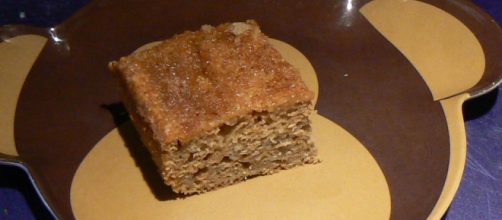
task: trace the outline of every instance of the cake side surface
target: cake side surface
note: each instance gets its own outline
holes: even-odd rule
[[[166,183],[178,192],[189,193],[198,193],[212,190],[236,183],[254,176],[271,174],[283,170],[305,164],[317,163],[317,151],[310,139],[311,129],[308,117],[312,111],[310,103],[299,103],[287,108],[280,108],[273,112],[255,112],[242,117],[234,124],[220,126],[202,137],[194,139],[185,144],[181,144],[162,155],[164,161],[169,161],[162,172]]]

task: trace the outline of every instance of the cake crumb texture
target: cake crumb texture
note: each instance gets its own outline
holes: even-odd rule
[[[250,20],[246,22],[228,23],[217,26],[203,25],[199,31],[186,31],[160,43],[152,48],[137,52],[110,63],[110,68],[120,79],[125,105],[144,145],[148,148],[165,182],[176,192],[188,194],[205,192],[235,183],[257,175],[269,174],[304,164],[317,162],[317,152],[310,138],[311,130],[309,116],[313,109],[311,102],[314,96],[301,79],[299,72],[274,49],[255,21]]]

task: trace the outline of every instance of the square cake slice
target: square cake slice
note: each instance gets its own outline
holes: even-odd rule
[[[306,86],[297,70],[282,57],[272,46],[254,21],[222,24],[216,27],[205,25],[198,31],[188,31],[174,36],[149,49],[135,52],[130,55],[110,63],[109,67],[120,80],[124,103],[143,142],[150,152],[164,180],[175,192],[188,194],[205,192],[242,181],[250,177],[272,173],[304,164],[317,162],[317,152],[310,138],[311,128],[308,116],[313,110],[312,104],[313,94]]]

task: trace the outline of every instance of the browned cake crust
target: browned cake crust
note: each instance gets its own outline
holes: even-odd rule
[[[187,31],[146,50],[137,52],[110,64],[110,69],[119,76],[123,90],[125,104],[145,144],[151,152],[167,183],[177,191],[188,193],[205,191],[214,187],[200,187],[196,191],[180,185],[181,174],[175,172],[168,166],[173,164],[175,151],[180,151],[182,147],[191,145],[199,138],[207,138],[224,125],[233,126],[247,116],[282,111],[295,106],[296,109],[308,109],[298,106],[309,106],[314,94],[307,88],[296,69],[282,58],[278,51],[274,49],[254,21],[248,21],[244,23],[227,23],[214,27],[205,25],[198,32]],[[302,120],[306,120],[310,110],[302,110]],[[309,146],[313,145],[306,139],[302,144]]]

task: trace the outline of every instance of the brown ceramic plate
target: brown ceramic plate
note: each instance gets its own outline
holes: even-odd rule
[[[447,209],[461,180],[466,155],[466,141],[461,106],[466,99],[483,94],[500,83],[502,76],[502,63],[497,61],[502,55],[502,31],[490,17],[469,1],[404,0],[290,1],[145,1],[133,0],[125,2],[102,0],[94,1],[61,25],[46,30],[20,26],[1,27],[0,62],[0,149],[1,163],[19,165],[29,171],[42,197],[57,217],[64,219],[139,219],[200,219],[204,218],[243,219],[275,218],[280,219],[439,219]],[[204,24],[216,24],[255,18],[277,48],[300,69],[310,87],[318,93],[317,114],[313,116],[314,137],[322,160],[322,164],[297,168],[269,176],[256,178],[210,193],[181,198],[163,185],[144,149],[140,147],[137,138],[120,103],[116,82],[107,71],[107,63],[147,43],[167,38],[186,30],[193,30]]]

